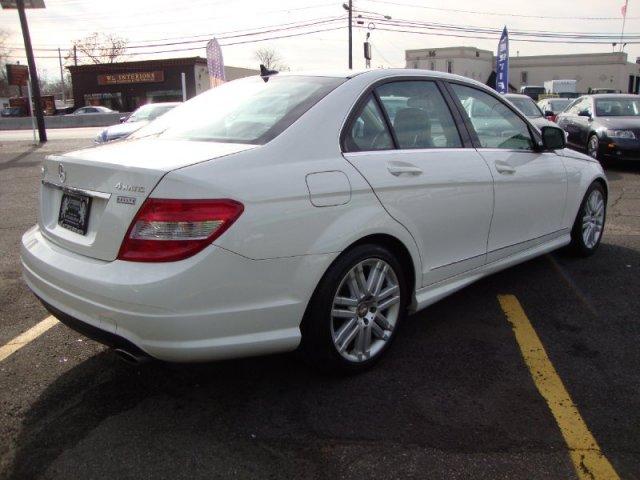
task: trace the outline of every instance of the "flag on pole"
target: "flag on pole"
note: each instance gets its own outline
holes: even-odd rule
[[[621,12],[623,17],[626,18],[628,4],[628,0],[626,0],[624,5],[621,8]]]
[[[206,48],[207,64],[211,87],[215,87],[225,82],[224,62],[220,46],[216,38],[215,37],[207,43]]]
[[[509,83],[509,44],[507,27],[505,26],[499,42],[496,62],[496,83],[495,88],[498,93],[508,93]]]

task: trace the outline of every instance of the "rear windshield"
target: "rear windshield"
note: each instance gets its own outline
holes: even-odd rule
[[[127,120],[127,122],[150,121],[157,118],[175,107],[176,105],[149,104],[141,107],[132,113],[130,117]]]
[[[543,117],[541,112],[535,103],[531,98],[513,97],[507,97],[509,101],[510,101],[527,117],[532,118]]]
[[[157,134],[160,138],[254,144],[263,144],[271,140],[284,131],[305,112],[346,79],[340,78],[301,76],[284,76],[280,77],[276,75],[265,81],[259,76],[233,81],[212,89],[179,106],[136,132],[131,138],[137,138]]]
[[[571,102],[571,100],[569,99],[559,99],[555,100],[549,100],[550,105],[553,111],[556,112],[560,112],[564,110]]]

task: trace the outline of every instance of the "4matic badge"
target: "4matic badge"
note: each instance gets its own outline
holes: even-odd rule
[[[132,185],[121,183],[123,182],[118,182],[115,186],[116,190],[129,192],[136,193],[141,193],[141,194],[145,193],[145,187],[141,186]]]

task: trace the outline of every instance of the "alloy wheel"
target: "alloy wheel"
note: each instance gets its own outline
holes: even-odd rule
[[[595,247],[600,239],[604,224],[605,212],[605,203],[603,195],[598,189],[592,191],[584,205],[584,214],[582,220],[582,236],[585,246],[591,250]]]
[[[401,303],[399,282],[395,272],[387,262],[377,258],[371,258],[359,262],[344,275],[334,296],[331,313],[331,333],[334,346],[340,355],[351,362],[360,363],[376,356],[390,339],[398,321]]]
[[[599,142],[597,136],[593,135],[594,136],[591,136],[589,140],[587,149],[588,151],[588,155],[595,159],[598,159]]]

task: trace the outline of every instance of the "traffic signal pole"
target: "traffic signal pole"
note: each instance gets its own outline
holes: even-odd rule
[[[42,106],[40,89],[33,52],[24,5],[24,0],[16,0],[16,4],[18,11],[20,21],[24,40],[25,48],[29,69],[29,74],[34,101],[33,106],[36,118],[40,143],[46,142],[47,138],[43,113]]]

